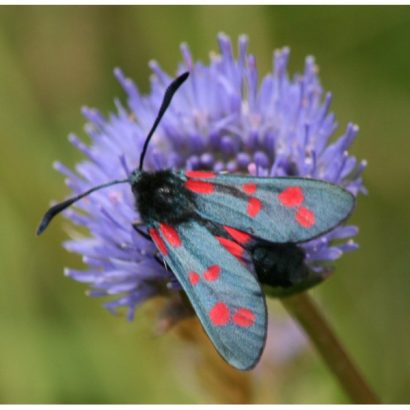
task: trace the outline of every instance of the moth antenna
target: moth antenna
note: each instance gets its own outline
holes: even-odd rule
[[[165,113],[175,93],[178,89],[185,81],[189,77],[189,72],[185,72],[174,80],[172,82],[168,87],[164,95],[163,100],[161,105],[157,116],[151,129],[148,134],[143,147],[140,158],[139,167],[139,171],[142,171],[144,158],[146,153],[149,142],[159,123],[161,119]]]
[[[70,198],[51,207],[44,215],[36,232],[37,236],[38,235],[42,234],[49,224],[54,217],[61,212],[79,200],[97,190],[108,187],[113,185],[118,184],[129,182],[129,179],[125,179],[123,180],[116,180],[94,187],[87,191],[72,198]]]
[[[143,163],[149,142],[159,123],[166,111],[175,93],[178,89],[185,81],[189,77],[189,72],[185,72],[174,80],[172,82],[168,87],[165,93],[157,116],[152,127],[147,136],[141,153],[139,167],[139,171],[142,171]],[[91,188],[91,189],[77,196],[68,199],[51,207],[44,215],[36,232],[38,235],[42,234],[54,217],[61,212],[79,200],[97,190],[117,184],[130,182],[128,178],[124,180],[117,180]]]

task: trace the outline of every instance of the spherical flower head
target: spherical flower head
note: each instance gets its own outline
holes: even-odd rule
[[[344,133],[331,142],[336,130],[335,115],[329,112],[331,94],[325,94],[320,84],[317,67],[312,57],[307,57],[303,73],[290,78],[287,71],[289,48],[274,51],[272,72],[259,78],[255,57],[248,53],[248,40],[244,35],[239,38],[237,59],[229,39],[221,33],[218,38],[220,54],[211,53],[209,65],[193,60],[187,45],[181,45],[183,60],[177,73],[190,70],[190,78],[178,92],[157,130],[148,149],[144,165],[144,170],[176,169],[225,171],[263,176],[300,176],[325,180],[343,187],[355,195],[365,191],[361,176],[366,164],[347,153],[358,132],[358,126],[348,124]],[[91,296],[112,296],[105,306],[114,312],[120,307],[128,307],[128,318],[132,320],[136,306],[149,298],[161,294],[171,296],[179,292],[180,288],[173,274],[163,265],[152,242],[134,230],[130,223],[139,220],[130,186],[118,185],[94,193],[77,204],[76,209],[69,209],[64,214],[76,225],[87,228],[91,235],[84,238],[77,233],[64,245],[68,250],[81,254],[87,267],[84,271],[66,269],[66,275],[89,284]],[[91,140],[91,145],[86,145],[74,134],[69,139],[86,157],[73,172],[61,164],[56,162],[56,168],[67,176],[67,185],[77,194],[106,181],[126,178],[138,165],[140,153],[147,134],[156,116],[165,90],[174,77],[164,72],[156,62],[152,62],[151,94],[142,95],[134,83],[116,68],[115,75],[128,96],[127,107],[116,101],[117,112],[107,118],[94,109],[84,108],[83,113],[88,121],[86,131]],[[358,233],[356,226],[340,226],[325,235],[301,245],[305,252],[305,261],[312,273],[312,283],[322,280],[329,273],[329,262],[358,247],[351,238]]]

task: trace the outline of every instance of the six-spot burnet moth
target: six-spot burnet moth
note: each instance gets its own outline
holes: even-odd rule
[[[307,274],[303,252],[296,244],[316,237],[332,229],[348,217],[354,205],[354,197],[341,187],[313,179],[285,177],[278,178],[237,175],[196,170],[186,171],[165,170],[154,172],[143,171],[144,159],[151,137],[170,103],[174,94],[188,77],[187,71],[174,80],[166,91],[157,117],[145,141],[140,157],[139,166],[125,180],[116,180],[95,187],[84,193],[53,206],[45,214],[37,231],[38,235],[44,231],[54,216],[82,198],[99,189],[122,183],[129,183],[136,200],[136,207],[146,231],[142,230],[140,224],[133,223],[134,229],[152,239],[167,265],[172,271],[185,291],[198,317],[217,350],[228,363],[241,370],[251,369],[258,362],[266,341],[267,327],[267,315],[265,299],[260,282],[283,287],[292,286],[303,281]]]

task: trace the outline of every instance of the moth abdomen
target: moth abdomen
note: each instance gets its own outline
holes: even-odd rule
[[[277,286],[287,288],[296,285],[304,281],[308,275],[308,270],[304,261],[305,255],[303,250],[294,243],[276,244],[257,241],[250,251],[252,260],[255,270],[260,282],[275,287]]]

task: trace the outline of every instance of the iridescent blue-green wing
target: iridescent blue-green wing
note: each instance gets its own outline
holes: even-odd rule
[[[243,370],[252,368],[258,361],[265,344],[267,323],[265,299],[258,282],[254,276],[240,260],[240,253],[246,251],[236,244],[236,256],[226,249],[223,239],[213,235],[203,223],[193,220],[173,226],[163,223],[154,223],[149,229],[149,233],[160,252],[185,291],[196,313],[204,328],[217,350],[226,361],[236,368]]]
[[[185,173],[178,173],[179,177],[184,179],[186,188],[193,193],[198,213],[202,218],[246,232],[257,238],[276,243],[297,242],[307,241],[332,229],[348,217],[354,206],[354,198],[352,194],[340,187],[327,182],[313,179],[287,177],[279,178],[244,176],[229,174],[217,174],[212,172],[190,171]]]

